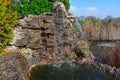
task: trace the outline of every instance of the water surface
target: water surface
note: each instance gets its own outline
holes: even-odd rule
[[[115,55],[120,53],[116,53],[115,52],[117,48],[118,49],[120,49],[120,42],[114,41],[109,42],[111,41],[106,42],[104,41],[100,41],[98,42],[92,42],[90,46],[90,50],[94,55],[98,62],[99,62],[110,65],[111,64],[110,61],[111,63],[110,58],[111,53],[113,56],[114,54],[115,53]]]
[[[38,66],[34,67],[31,71],[31,80],[114,80],[113,78],[109,76],[94,70],[88,69],[81,65],[79,65],[72,63],[65,63],[63,64],[56,64],[50,65]]]

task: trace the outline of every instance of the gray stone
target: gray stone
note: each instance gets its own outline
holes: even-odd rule
[[[27,76],[24,72],[25,68],[22,68],[26,65],[23,65],[23,63],[22,59],[18,59],[17,55],[18,56],[21,56],[18,54],[7,54],[9,55],[4,55],[0,56],[1,61],[2,60],[5,60],[5,62],[2,62],[0,66],[0,72],[1,76],[0,74],[0,80],[28,80]],[[14,57],[16,57],[15,60],[11,59]],[[23,74],[24,74],[24,76],[20,75]],[[15,75],[19,75],[20,76],[15,76]],[[20,73],[22,74],[17,74]]]

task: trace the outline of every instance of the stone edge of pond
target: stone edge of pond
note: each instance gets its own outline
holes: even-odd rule
[[[88,68],[99,71],[103,73],[107,74],[113,77],[113,78],[120,79],[120,68],[113,67],[109,65],[100,63],[96,61],[91,59],[84,58],[77,64],[83,65]]]

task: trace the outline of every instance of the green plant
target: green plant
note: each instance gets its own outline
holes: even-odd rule
[[[17,3],[13,3],[12,6],[12,8],[20,14],[18,15],[22,15],[23,16],[29,14],[39,14],[45,12],[50,12],[51,11],[51,7],[53,2],[60,1],[64,3],[67,10],[70,8],[69,0],[30,0],[30,2],[27,0],[21,0]]]
[[[12,38],[13,36],[12,31],[11,31],[15,23],[15,21],[17,18],[17,13],[11,10],[9,4],[10,6],[10,0],[0,0],[0,53],[1,51],[7,44]]]
[[[23,15],[21,16],[28,14],[39,14],[45,12],[49,12],[51,7],[51,2],[50,2],[47,0],[31,0],[29,3],[28,0],[22,0],[22,2],[12,4],[12,8],[20,14],[18,15]]]
[[[81,49],[85,51],[89,51],[89,48],[85,47],[81,47]]]

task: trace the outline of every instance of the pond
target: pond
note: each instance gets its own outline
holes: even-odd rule
[[[97,71],[85,68],[83,65],[81,65],[73,63],[60,63],[56,64],[46,65],[41,65],[40,67],[40,65],[33,68],[32,67],[30,80],[114,80],[114,78],[113,78],[108,75],[101,73]]]
[[[98,61],[101,63],[102,63],[115,66],[118,67],[120,67],[120,42],[118,41],[110,41],[112,42],[108,41],[104,42],[106,41],[99,41],[97,42],[92,42],[90,46],[90,51],[93,53],[97,60]]]

